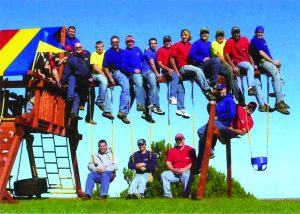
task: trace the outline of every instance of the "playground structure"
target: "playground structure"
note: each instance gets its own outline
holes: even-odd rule
[[[1,94],[0,93],[1,103],[0,108],[1,112],[0,123],[0,201],[6,200],[12,203],[15,199],[11,196],[7,187],[10,177],[11,172],[19,150],[21,149],[20,162],[22,157],[23,139],[25,140],[27,149],[32,177],[37,182],[44,182],[40,180],[38,171],[42,170],[46,173],[42,174],[46,179],[48,189],[63,189],[62,180],[67,179],[71,180],[75,186],[74,190],[79,198],[84,195],[81,187],[76,152],[78,144],[82,137],[77,128],[78,127],[77,120],[70,121],[65,99],[66,95],[66,90],[44,79],[37,73],[31,69],[23,76],[23,80],[17,81],[13,80],[11,81],[1,78],[0,80]],[[212,101],[209,116],[207,136],[205,150],[201,168],[200,180],[198,185],[197,198],[201,199],[205,197],[204,193],[209,162],[210,150],[213,138],[217,138],[221,142],[226,145],[227,173],[227,196],[231,198],[231,171],[231,144],[230,140],[225,142],[220,136],[219,130],[214,128],[213,124],[215,116],[215,105]],[[34,93],[34,104],[31,113],[22,113],[28,99],[27,97],[28,91]],[[60,44],[65,44],[66,29],[63,27],[55,33],[55,37]],[[18,95],[6,89],[11,88],[16,88],[25,89],[25,96]],[[41,136],[41,144],[34,144],[33,133],[39,133]],[[66,144],[57,144],[54,136],[66,137]],[[61,155],[57,153],[58,148],[65,148],[68,155]],[[50,178],[53,174],[59,178],[56,183],[51,183]],[[67,166],[59,166],[58,162],[62,159],[67,160]],[[55,156],[55,160],[48,161],[46,157],[50,153]],[[61,170],[69,171],[67,176],[61,176]],[[56,171],[50,171],[48,168],[49,165],[55,166]],[[60,66],[58,72],[60,78],[64,66]],[[52,150],[48,149],[50,143],[49,141],[53,142]],[[33,152],[38,149],[42,151],[37,155]],[[65,55],[60,52],[59,57],[61,60]],[[167,79],[163,79],[158,83],[166,83]],[[42,159],[43,165],[36,165]],[[71,156],[72,164],[70,164],[69,157],[69,152]],[[220,82],[224,82],[224,78],[220,76]],[[0,36],[6,32],[0,30]],[[72,179],[72,170],[75,181],[74,183]],[[186,75],[185,80],[191,79]]]

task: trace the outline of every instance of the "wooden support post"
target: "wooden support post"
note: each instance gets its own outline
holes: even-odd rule
[[[232,196],[232,178],[231,161],[231,141],[229,141],[226,145],[226,152],[227,168],[227,196],[230,197]]]
[[[215,110],[216,106],[215,103],[211,103],[210,106],[210,112],[207,130],[207,134],[206,139],[205,149],[202,161],[200,179],[198,184],[197,193],[197,198],[199,198],[200,199],[205,197],[205,188],[207,175],[209,163],[210,151],[212,143],[213,137],[213,131],[215,114]]]
[[[77,157],[76,152],[77,148],[81,135],[77,133],[78,134],[72,135],[69,138],[69,142],[71,154],[72,162],[74,177],[76,188],[76,192],[79,198],[84,196],[84,192],[82,191],[80,179],[78,165]]]

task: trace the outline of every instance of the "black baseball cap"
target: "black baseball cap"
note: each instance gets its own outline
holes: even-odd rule
[[[238,26],[234,26],[233,28],[232,26],[231,33],[231,34],[238,33],[240,33],[240,28]]]
[[[137,145],[142,145],[146,144],[146,140],[144,139],[140,139],[137,141]]]

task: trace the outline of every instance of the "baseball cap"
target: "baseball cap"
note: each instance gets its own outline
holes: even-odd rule
[[[231,33],[232,34],[237,32],[238,33],[240,33],[240,28],[238,26],[234,26],[233,28],[232,26]]]
[[[258,105],[254,102],[250,102],[247,104],[247,108],[251,108],[253,111],[254,112],[257,106]]]
[[[215,34],[216,38],[219,36],[225,36],[225,34],[223,30],[219,29],[216,31],[216,36]]]
[[[131,35],[127,35],[125,39],[126,44],[128,41],[133,41],[134,43],[135,40],[133,36]]]
[[[264,29],[263,26],[257,26],[255,30],[255,33],[260,32],[264,33]]]
[[[165,42],[172,41],[171,36],[167,35],[163,37],[163,42]]]
[[[224,89],[225,88],[226,88],[225,84],[223,83],[222,83],[218,85],[217,90],[220,91]]]
[[[137,145],[142,145],[146,144],[146,143],[145,139],[140,139],[137,141]]]
[[[184,139],[184,135],[181,133],[177,133],[175,137],[175,140],[182,139]]]
[[[200,36],[201,34],[207,32],[205,33],[209,33],[209,29],[206,27],[204,27],[200,29]]]

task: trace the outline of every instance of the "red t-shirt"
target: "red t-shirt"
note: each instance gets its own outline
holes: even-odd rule
[[[171,162],[173,167],[176,168],[184,168],[195,160],[195,150],[191,147],[187,145],[185,145],[182,150],[176,147],[171,148],[168,152],[166,161]]]
[[[172,46],[171,54],[174,58],[177,66],[178,68],[179,69],[185,65],[189,64],[188,63],[188,58],[189,52],[191,48],[191,44],[188,42],[189,43],[184,43],[181,41]]]
[[[170,67],[170,63],[171,49],[173,47],[167,48],[164,46],[160,48],[159,48],[157,52],[156,59],[157,61],[161,61],[163,65],[168,66],[166,67]]]
[[[247,115],[248,123],[247,125],[246,114],[246,110],[242,107],[238,105],[237,108],[237,112],[236,116],[233,121],[233,128],[237,129],[242,130],[243,128],[249,131],[253,126],[254,124],[252,117],[249,114]]]
[[[237,41],[235,41],[231,38],[226,41],[224,49],[224,54],[229,54],[235,65],[236,65],[241,62],[245,61],[250,62],[249,55],[248,56],[249,48],[249,40],[245,37],[239,37],[241,38]]]

